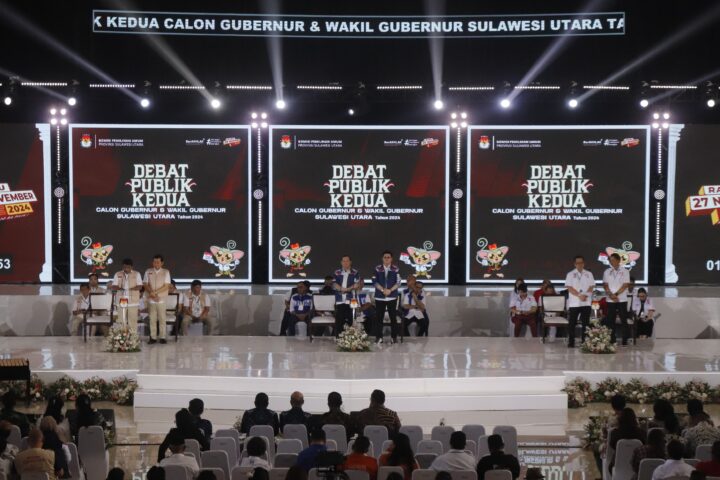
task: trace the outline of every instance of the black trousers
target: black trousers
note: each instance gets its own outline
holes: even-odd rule
[[[637,336],[644,336],[651,337],[653,332],[654,320],[649,320],[643,321],[637,318],[635,321]]]
[[[291,314],[288,310],[285,310],[283,316],[281,323],[280,331],[279,335],[282,336],[286,336]]]
[[[622,344],[627,346],[628,335],[629,337],[629,331],[627,319],[628,319],[627,302],[607,302],[607,315],[604,320],[603,324],[611,330],[611,341],[616,342],[615,325],[616,316],[620,317],[622,329]]]
[[[376,340],[380,340],[383,336],[383,329],[384,315],[386,311],[389,313],[391,330],[391,338],[396,341],[397,335],[397,302],[395,298],[389,301],[376,301],[375,305],[376,311],[376,315],[374,323],[375,325],[375,332]]]
[[[410,337],[409,329],[409,325],[415,321],[418,325],[418,329],[417,336],[420,337],[424,336],[428,336],[429,321],[429,317],[426,311],[423,311],[423,319],[411,318],[403,318],[404,328],[404,335]]]
[[[578,319],[580,320],[582,327],[581,338],[581,342],[585,342],[585,333],[588,326],[591,313],[591,306],[584,306],[580,307],[569,307],[568,330],[568,346],[572,348],[575,344],[576,327]]]
[[[308,335],[310,334],[309,327],[310,329],[309,320],[309,316],[304,320],[300,320],[294,313],[289,313],[288,319],[287,336],[296,336],[296,324],[299,322],[305,322],[308,326]]]
[[[348,304],[336,304],[335,309],[335,336],[337,336],[344,330],[344,325],[352,325],[353,318],[352,317],[352,310]]]

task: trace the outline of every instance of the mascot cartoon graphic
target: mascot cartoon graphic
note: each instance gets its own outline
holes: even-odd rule
[[[415,275],[418,279],[423,278],[429,279],[432,277],[429,273],[437,263],[437,260],[441,257],[441,252],[433,250],[433,243],[429,241],[423,242],[423,248],[411,246],[407,247],[407,252],[403,252],[400,256],[400,261],[412,267],[415,271]]]
[[[112,245],[103,245],[99,242],[93,242],[90,236],[86,236],[81,239],[81,244],[84,248],[81,252],[81,261],[85,264],[92,267],[91,272],[107,277],[109,275],[105,270],[107,266],[113,263],[113,261],[110,257],[113,247]]]
[[[624,241],[621,248],[606,247],[605,252],[601,252],[598,257],[598,260],[605,265],[610,266],[609,257],[616,252],[620,257],[620,266],[630,270],[635,266],[641,255],[638,251],[632,251],[633,245],[630,241]]]
[[[235,276],[233,272],[240,263],[245,254],[243,251],[235,249],[237,245],[234,240],[228,240],[226,247],[210,246],[210,252],[206,251],[203,256],[203,259],[210,264],[218,268],[218,271],[214,277],[223,277],[234,278]]]
[[[290,268],[286,276],[290,278],[297,274],[301,277],[305,277],[308,275],[303,271],[305,266],[310,264],[311,262],[308,256],[311,250],[311,246],[307,245],[302,246],[298,243],[293,243],[286,237],[281,238],[279,243],[282,248],[279,252],[279,261]]]
[[[494,275],[499,278],[504,278],[504,273],[501,271],[503,267],[509,263],[505,257],[509,251],[509,246],[501,246],[499,247],[495,244],[489,244],[488,240],[484,237],[477,240],[477,245],[479,249],[476,254],[476,261],[484,267],[488,267],[482,278],[489,278]]]

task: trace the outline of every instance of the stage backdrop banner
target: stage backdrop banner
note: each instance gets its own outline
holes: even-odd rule
[[[71,272],[73,281],[83,281],[92,272],[99,273],[101,281],[121,269],[123,258],[132,258],[138,271],[142,272],[149,267],[154,254],[161,253],[174,280],[185,282],[195,279],[222,283],[250,281],[251,244],[250,239],[250,128],[246,125],[119,125],[75,124],[70,126],[70,188],[72,193],[71,224]]]
[[[0,283],[31,282],[52,282],[52,241],[50,180],[51,144],[51,132],[49,124],[0,124],[0,152],[2,152],[2,167],[0,171]]]
[[[339,268],[341,256],[349,254],[355,266],[366,279],[371,277],[375,266],[381,263],[382,251],[392,250],[403,277],[414,272],[424,281],[446,282],[448,269],[448,126],[272,126],[270,132],[270,250],[269,269],[271,281],[297,281],[306,278],[318,282]]]
[[[649,126],[471,126],[468,133],[467,260],[467,282],[512,282],[519,277],[534,282],[549,278],[563,287],[566,274],[572,269],[574,255],[581,254],[586,258],[586,266],[599,282],[609,263],[609,255],[616,252],[621,255],[622,263],[639,284],[647,281],[648,249]]]
[[[686,284],[720,284],[720,167],[716,142],[720,134],[720,125],[681,125],[673,124],[665,141],[668,145],[668,180],[666,254],[666,282]]]

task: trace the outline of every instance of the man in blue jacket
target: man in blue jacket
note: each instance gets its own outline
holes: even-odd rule
[[[393,258],[393,253],[387,250],[383,252],[382,260],[382,264],[376,267],[374,273],[372,280],[375,287],[375,298],[376,314],[375,329],[376,343],[380,344],[383,340],[383,322],[385,311],[389,313],[391,328],[391,342],[395,344],[397,337],[397,314],[396,309],[397,305],[398,293],[401,283],[401,279],[398,266],[392,264]]]

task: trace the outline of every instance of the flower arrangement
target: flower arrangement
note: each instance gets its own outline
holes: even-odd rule
[[[597,384],[594,397],[599,401],[604,401],[609,402],[612,398],[614,396],[618,394],[624,394],[622,381],[618,378],[612,377],[608,377]]]
[[[131,330],[126,326],[120,323],[116,323],[110,327],[109,331],[105,338],[105,351],[112,352],[140,352],[140,339],[136,331]]]
[[[585,406],[589,402],[593,401],[593,393],[590,382],[579,377],[567,382],[563,392],[567,393],[568,399],[568,408],[577,408]]]
[[[685,400],[696,399],[704,402],[717,401],[718,397],[717,394],[708,383],[697,379],[693,379],[685,384],[682,388],[682,395]]]
[[[369,352],[371,343],[367,335],[363,329],[353,326],[345,326],[344,330],[338,336],[336,342],[338,351],[343,352]]]
[[[113,401],[120,405],[132,405],[135,391],[137,387],[136,381],[122,376],[108,381],[95,377],[82,381],[78,381],[65,376],[51,383],[45,383],[36,375],[32,375],[30,401],[35,402],[57,395],[65,401],[74,401],[80,393],[88,394],[92,400],[101,401]],[[25,388],[27,382],[21,381],[6,381],[0,383],[0,394],[12,390],[20,400],[27,400]]]
[[[588,423],[584,426],[583,448],[595,452],[600,452],[605,442],[605,427],[608,420],[608,416],[594,416],[589,419]]]
[[[645,404],[650,401],[654,401],[654,398],[651,387],[647,382],[639,378],[631,378],[623,387],[623,393],[627,401],[631,403]]]
[[[683,388],[679,383],[673,380],[666,380],[659,383],[652,387],[653,394],[656,399],[664,399],[669,401],[672,403],[678,403],[684,400],[683,395]]]
[[[584,353],[604,354],[615,353],[616,351],[616,345],[611,340],[611,331],[606,327],[601,325],[597,322],[592,322],[586,333],[586,338],[581,347],[581,351]]]

